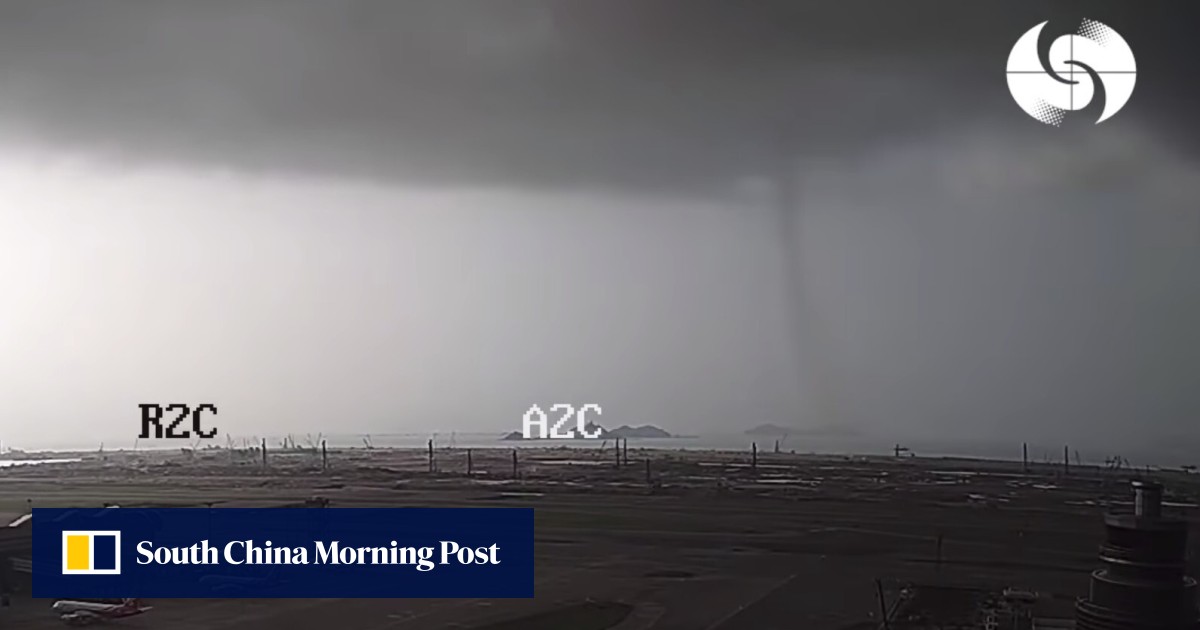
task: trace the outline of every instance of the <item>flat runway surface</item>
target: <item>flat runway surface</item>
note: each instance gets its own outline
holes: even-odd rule
[[[398,506],[525,506],[537,509],[536,597],[530,600],[153,600],[151,613],[111,624],[129,629],[214,630],[410,630],[439,628],[488,629],[489,625],[591,602],[623,604],[632,609],[618,625],[593,626],[586,620],[498,627],[531,630],[743,630],[864,628],[880,619],[874,581],[947,581],[1028,588],[1067,599],[1084,592],[1100,538],[1103,503],[1126,498],[1127,477],[1079,467],[1072,478],[1061,478],[1049,467],[1026,474],[1016,465],[959,461],[879,458],[870,460],[789,455],[762,456],[756,471],[746,467],[743,454],[659,453],[637,452],[637,458],[653,458],[653,483],[645,484],[643,466],[633,464],[619,471],[596,462],[556,463],[561,453],[524,454],[522,481],[504,481],[500,472],[481,477],[419,472],[420,455],[398,451],[334,461],[330,471],[313,470],[310,458],[275,462],[269,471],[214,461],[122,462],[0,472],[0,513],[19,514],[30,496],[39,505],[152,504],[238,506],[287,504],[320,495],[337,507]],[[46,601],[18,597],[11,608],[0,611],[0,628],[63,628]],[[497,454],[494,469],[502,472],[508,451]],[[481,471],[488,472],[486,456],[474,454]],[[943,538],[941,563],[935,562],[938,535]],[[1178,480],[1181,502],[1192,486]]]

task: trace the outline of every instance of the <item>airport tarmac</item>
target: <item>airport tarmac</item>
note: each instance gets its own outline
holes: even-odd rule
[[[265,468],[252,457],[226,452],[83,454],[84,462],[7,469],[0,484],[0,514],[19,515],[26,506],[177,505],[232,507],[301,504],[319,495],[335,507],[406,506],[519,506],[536,508],[536,598],[529,600],[153,600],[151,613],[110,624],[125,628],[413,630],[427,628],[558,630],[766,630],[801,627],[845,630],[877,626],[880,614],[875,579],[891,587],[911,580],[1022,587],[1066,600],[1085,592],[1102,532],[1100,517],[1106,507],[1126,501],[1130,471],[1037,465],[1027,472],[1020,463],[910,458],[760,454],[754,463],[747,453],[630,450],[628,464],[618,468],[612,448],[605,451],[522,450],[515,479],[509,450],[475,451],[467,478],[462,453],[440,450],[431,474],[425,452],[387,450],[331,452],[326,469],[314,453],[274,454]],[[11,608],[0,612],[0,628],[62,628],[46,601],[18,597]],[[1159,471],[1173,491],[1169,501],[1189,514],[1197,492],[1189,476]]]

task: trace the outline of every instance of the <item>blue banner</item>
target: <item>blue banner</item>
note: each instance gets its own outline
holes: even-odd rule
[[[534,596],[534,514],[530,508],[159,508],[33,509],[33,597],[44,598],[526,598]]]

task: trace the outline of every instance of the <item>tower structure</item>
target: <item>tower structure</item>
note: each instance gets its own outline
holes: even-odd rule
[[[1200,616],[1196,600],[1197,580],[1185,575],[1188,525],[1184,520],[1163,516],[1162,511],[1162,486],[1154,482],[1134,481],[1133,486],[1135,497],[1133,512],[1111,513],[1105,516],[1106,540],[1099,550],[1102,567],[1092,572],[1088,597],[1076,603],[1076,629],[1081,630],[1200,630]]]

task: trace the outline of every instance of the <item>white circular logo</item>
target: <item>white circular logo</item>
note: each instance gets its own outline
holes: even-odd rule
[[[1058,126],[1062,123],[1066,112],[1079,110],[1089,106],[1095,92],[1094,77],[1100,81],[1104,94],[1104,107],[1097,124],[1116,114],[1128,101],[1135,85],[1136,69],[1134,56],[1126,41],[1113,29],[1094,20],[1083,19],[1076,35],[1064,35],[1054,40],[1049,50],[1049,67],[1044,67],[1038,55],[1038,42],[1041,33],[1048,21],[1037,25],[1020,37],[1010,52],[1007,64],[1008,85],[1017,104],[1028,114],[1043,123]]]

